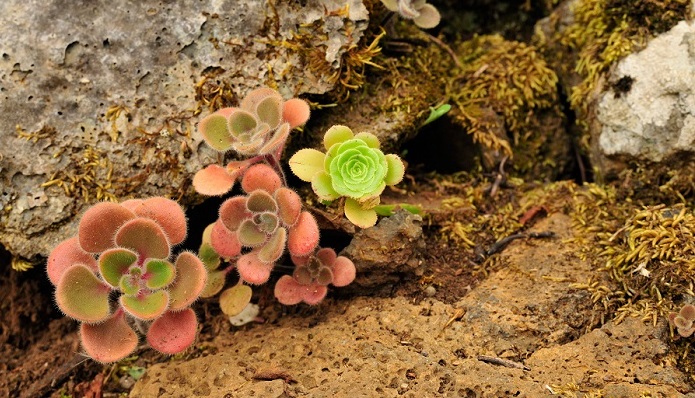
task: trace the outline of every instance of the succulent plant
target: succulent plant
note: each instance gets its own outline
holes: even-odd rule
[[[304,181],[311,182],[312,188],[322,201],[331,201],[345,196],[344,210],[346,217],[355,225],[365,228],[373,226],[377,220],[377,214],[374,208],[380,201],[380,196],[386,186],[394,185],[400,182],[404,175],[404,164],[398,156],[393,154],[384,155],[380,149],[380,143],[377,137],[370,133],[363,132],[356,135],[346,126],[337,125],[330,128],[325,134],[323,142],[327,152],[325,154],[317,150],[308,148],[302,149],[293,155],[289,162],[292,172]]]
[[[682,307],[678,313],[673,312],[669,314],[668,318],[671,325],[676,328],[679,335],[683,337],[690,337],[695,331],[695,306],[687,304]]]
[[[322,248],[308,256],[301,257],[291,256],[296,267],[292,276],[286,275],[282,276],[276,284],[274,292],[276,297],[281,304],[292,305],[302,302],[313,305],[321,302],[327,293],[327,286],[331,284],[338,287],[346,286],[355,279],[356,269],[352,261],[343,256],[337,256],[334,250],[330,248]]]
[[[436,27],[439,23],[441,19],[439,11],[425,0],[381,0],[388,10],[399,13],[398,14],[403,18],[412,20],[419,28],[428,29]]]
[[[171,262],[171,247],[185,240],[187,228],[185,214],[177,203],[166,198],[157,197],[144,200],[129,200],[119,204],[107,202],[98,203],[87,210],[80,220],[77,235],[62,242],[48,255],[47,272],[50,280],[56,287],[56,303],[63,313],[81,322],[80,334],[83,347],[89,356],[100,362],[114,362],[130,354],[137,347],[138,337],[130,325],[132,320],[148,327],[146,338],[151,347],[163,353],[172,354],[183,351],[193,343],[197,330],[197,321],[194,313],[189,307],[199,296],[205,285],[207,274],[204,264],[197,256],[189,252],[182,252]]]
[[[261,156],[270,155],[274,158],[278,159],[291,130],[307,122],[310,112],[309,105],[303,100],[296,98],[285,101],[277,91],[269,88],[259,88],[249,93],[242,101],[239,107],[223,108],[205,117],[198,125],[198,129],[206,143],[214,149],[220,152],[232,150],[243,156]],[[248,161],[232,161],[226,167],[210,165],[196,174],[193,181],[194,188],[201,194],[213,196],[227,193],[233,186],[235,181],[254,160]]]
[[[283,186],[279,175],[268,164],[258,163],[248,168],[242,179],[241,186],[248,195],[240,195],[229,198],[221,205],[218,219],[211,229],[210,244],[219,255],[225,258],[236,258],[236,267],[242,280],[251,284],[261,284],[267,281],[276,261],[284,254],[286,246],[292,256],[305,256],[311,253],[319,242],[319,231],[316,221],[310,213],[302,210],[301,200],[295,192]],[[251,248],[249,252],[241,254],[242,248]]]

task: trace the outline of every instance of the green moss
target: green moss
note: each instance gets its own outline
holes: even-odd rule
[[[570,143],[564,138],[563,117],[559,104],[557,88],[558,77],[534,47],[520,42],[506,40],[498,35],[476,37],[457,46],[456,51],[461,57],[462,67],[448,83],[448,93],[456,107],[452,113],[454,120],[465,128],[473,138],[485,148],[512,157],[513,169],[534,178],[548,178],[556,170],[554,159],[567,158]],[[543,163],[539,163],[538,159],[544,159]]]
[[[668,30],[687,16],[691,15],[692,5],[691,0],[578,0],[572,8],[573,20],[570,25],[547,38],[540,34],[536,37],[537,42],[541,43],[548,59],[552,60],[556,69],[562,74],[568,76],[568,81],[580,81],[571,87],[570,102],[572,109],[576,112],[578,124],[586,130],[590,123],[588,109],[595,100],[600,88],[600,83],[606,76],[611,66],[624,57],[644,47],[649,39],[657,34]],[[551,17],[551,24],[558,25],[563,22],[560,14],[556,14]],[[588,138],[583,136],[583,148],[588,149]],[[578,75],[578,79],[570,77],[573,73]]]

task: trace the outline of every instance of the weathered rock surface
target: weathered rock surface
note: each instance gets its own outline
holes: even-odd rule
[[[569,217],[555,215],[536,225],[536,230],[552,230],[560,235],[556,240],[515,242],[503,254],[503,268],[493,274],[468,295],[452,305],[429,299],[417,304],[403,297],[386,299],[358,298],[345,302],[328,300],[307,318],[296,315],[282,317],[272,324],[258,325],[221,333],[210,345],[217,353],[191,360],[151,366],[131,392],[132,397],[249,396],[251,390],[258,396],[363,397],[418,397],[441,396],[484,397],[533,397],[550,396],[551,392],[576,385],[580,392],[602,391],[605,396],[630,397],[649,392],[654,396],[677,397],[692,393],[685,375],[669,365],[665,325],[652,326],[635,319],[628,319],[618,325],[611,323],[587,333],[585,329],[593,324],[587,296],[568,287],[571,282],[585,280],[591,273],[589,265],[572,254],[571,244],[558,244],[569,236]],[[503,358],[528,368],[511,368],[484,362],[479,355]]]
[[[350,243],[340,254],[349,258],[354,262],[357,269],[357,278],[347,289],[360,294],[372,294],[381,289],[388,291],[403,278],[412,278],[422,274],[425,268],[422,257],[425,247],[422,231],[422,218],[405,210],[400,209],[393,216],[382,218],[376,226],[361,230],[355,234]]]
[[[597,114],[600,130],[594,133],[596,163],[610,169],[610,158],[659,162],[668,162],[679,156],[692,156],[695,152],[695,23],[683,21],[667,32],[651,40],[646,48],[619,61],[608,80],[613,83],[624,82],[628,91],[623,93],[612,90],[604,92],[598,101]]]
[[[228,105],[251,89],[266,84],[277,85],[285,97],[306,93],[322,93],[332,89],[343,52],[361,39],[369,17],[362,0],[319,0],[278,2],[225,0],[185,3],[149,1],[126,3],[99,0],[87,4],[64,0],[9,0],[0,2],[0,112],[0,243],[13,253],[22,256],[46,255],[55,244],[75,231],[75,217],[89,201],[156,195],[191,199],[190,177],[201,167],[216,160],[216,155],[192,133],[200,111],[207,113],[206,104]],[[309,58],[322,67],[309,69]],[[312,51],[313,59],[301,53],[303,48]]]

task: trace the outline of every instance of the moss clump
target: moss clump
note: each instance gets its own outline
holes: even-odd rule
[[[508,41],[498,35],[476,37],[457,46],[456,51],[461,57],[463,67],[448,84],[449,95],[457,107],[453,114],[454,120],[468,130],[474,140],[489,150],[498,152],[505,156],[513,156],[514,169],[535,178],[555,177],[557,159],[566,159],[569,152],[570,144],[564,133],[562,112],[559,106],[557,87],[558,77],[533,46],[514,41]],[[537,159],[545,159],[542,164]]]
[[[578,0],[571,9],[573,17],[572,23],[549,37],[540,34],[535,38],[541,43],[548,59],[554,60],[555,67],[561,74],[578,75],[580,79],[570,78],[567,81],[580,81],[570,89],[570,105],[577,114],[577,121],[585,130],[588,126],[588,110],[600,89],[600,83],[615,62],[645,46],[650,37],[670,29],[676,24],[691,14],[692,6],[691,0]],[[556,29],[563,20],[561,10],[551,17],[551,24],[556,24]],[[583,147],[588,148],[588,143],[585,138]]]

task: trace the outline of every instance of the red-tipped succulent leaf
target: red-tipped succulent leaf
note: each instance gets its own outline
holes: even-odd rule
[[[283,107],[283,120],[289,123],[291,129],[295,128],[306,123],[310,116],[310,107],[306,101],[297,98],[293,98],[284,102]]]
[[[68,316],[83,322],[91,323],[95,323],[103,321],[110,315],[109,294],[112,289],[97,277],[92,269],[84,265],[76,264],[65,271],[57,284],[55,293],[56,301],[60,309]]]
[[[313,252],[319,241],[319,230],[318,225],[314,217],[308,211],[303,211],[300,215],[298,221],[289,231],[288,244],[288,250],[292,256],[301,257],[306,256]]]
[[[265,263],[259,260],[257,253],[252,251],[240,257],[237,261],[236,266],[242,280],[246,281],[248,283],[256,285],[266,283],[270,277],[270,274],[274,265]]]
[[[238,256],[241,252],[241,244],[237,236],[237,233],[228,229],[221,220],[214,223],[211,233],[210,244],[215,251],[221,256],[225,258],[232,258]]]
[[[175,263],[176,273],[176,278],[169,288],[170,298],[170,311],[180,311],[191,305],[200,295],[206,285],[207,273],[204,265],[200,259],[192,253],[188,252],[182,252],[177,258]]]
[[[162,228],[166,235],[170,244],[175,245],[184,241],[187,234],[187,223],[184,211],[178,203],[172,200],[162,197],[153,197],[143,201],[137,206],[133,208],[136,215],[154,220]]]
[[[109,202],[101,202],[88,209],[82,217],[79,225],[78,234],[79,243],[83,250],[92,253],[98,253],[114,246],[114,240],[116,233],[122,225],[129,220],[133,219],[137,216],[125,207],[115,203]]]
[[[60,278],[67,269],[76,264],[82,264],[95,271],[97,270],[97,262],[93,255],[83,250],[79,244],[77,237],[72,237],[62,242],[52,250],[48,257],[47,266],[47,272],[49,279],[56,286]]]
[[[195,340],[198,323],[195,314],[192,309],[187,308],[182,311],[168,311],[154,321],[151,325],[146,338],[149,345],[153,348],[163,353],[172,355],[182,352],[191,346]]]
[[[282,186],[282,181],[279,175],[269,165],[262,163],[258,163],[248,168],[242,179],[241,185],[244,191],[250,193],[258,189],[261,189],[271,194]]]
[[[168,258],[170,254],[170,247],[168,239],[164,231],[156,221],[146,218],[136,218],[125,223],[116,233],[115,241],[118,246],[130,249],[137,253],[141,259],[152,258]]]
[[[80,328],[80,334],[83,348],[90,357],[99,362],[106,363],[115,362],[124,358],[133,352],[137,346],[138,342],[138,337],[126,321],[122,311],[119,311],[102,323],[91,325],[84,322]]]

